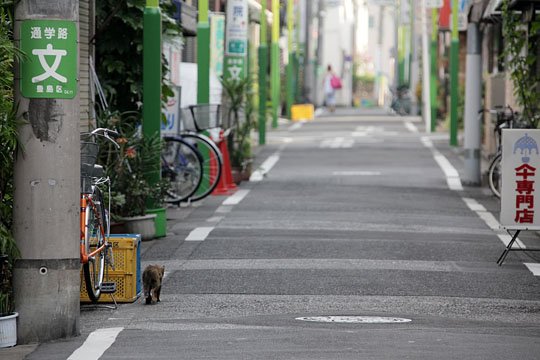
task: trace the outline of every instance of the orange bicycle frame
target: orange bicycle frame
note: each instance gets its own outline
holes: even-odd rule
[[[93,202],[92,197],[87,194],[82,194],[80,202],[81,209],[80,210],[80,255],[81,263],[86,264],[90,257],[94,256],[105,248],[106,242],[105,233],[100,215],[96,210]],[[98,218],[99,222],[99,230],[104,240],[104,244],[95,250],[87,254],[85,246],[85,240],[88,235],[87,234],[88,229],[86,227],[86,209],[89,204],[94,210],[94,215]]]

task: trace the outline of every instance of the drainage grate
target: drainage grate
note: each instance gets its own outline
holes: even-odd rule
[[[299,317],[295,320],[315,322],[336,323],[380,323],[404,323],[411,322],[411,319],[391,317],[369,316],[314,316],[310,317]]]

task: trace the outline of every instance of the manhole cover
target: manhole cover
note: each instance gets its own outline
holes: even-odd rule
[[[316,322],[337,323],[402,323],[411,322],[411,319],[391,317],[367,316],[313,316],[311,317],[300,317],[296,318],[296,320]]]

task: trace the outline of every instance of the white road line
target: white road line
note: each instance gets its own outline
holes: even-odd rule
[[[279,160],[280,158],[280,155],[278,151],[270,156],[261,164],[259,168],[254,171],[250,177],[249,181],[251,181],[255,182],[262,181],[264,177],[275,165]]]
[[[224,214],[226,213],[230,213],[232,211],[232,207],[228,206],[224,206],[222,205],[217,208],[215,212],[218,213]]]
[[[250,191],[249,189],[241,189],[243,190],[239,190],[234,194],[230,196],[226,199],[223,201],[222,205],[226,205],[228,206],[232,205],[236,205],[240,203]]]
[[[440,167],[445,175],[447,181],[448,187],[452,190],[458,191],[462,191],[463,187],[458,172],[446,158],[446,157],[439,152],[434,146],[431,140],[425,136],[420,139],[424,146],[431,150],[433,157]]]
[[[332,172],[333,177],[334,176],[376,176],[381,175],[381,172],[377,171],[336,171]]]
[[[288,130],[289,131],[291,132],[296,130],[302,127],[305,122],[306,121],[299,121],[301,122],[296,122],[289,127]]]
[[[210,233],[214,228],[215,227],[198,227],[191,231],[190,234],[186,237],[185,241],[204,241]]]
[[[411,132],[413,133],[417,133],[419,132],[418,129],[412,122],[406,121],[404,124],[407,129]]]
[[[221,221],[225,217],[221,216],[214,216],[212,217],[207,219],[206,222],[213,222],[217,223]]]
[[[115,341],[117,336],[125,328],[121,327],[116,328],[109,328],[99,329],[91,333],[81,347],[80,347],[73,352],[67,360],[98,360],[103,354]]]
[[[317,117],[323,114],[324,113],[324,109],[320,108],[317,108],[314,113],[314,116]]]
[[[540,276],[540,264],[536,263],[524,263],[525,266],[532,272],[534,276]]]
[[[502,241],[505,246],[507,246],[511,240],[512,236],[502,230],[501,226],[497,219],[482,205],[478,203],[475,199],[469,198],[461,198],[473,212],[474,211],[486,224],[490,229],[497,233],[498,238]],[[512,247],[514,249],[525,249],[526,247],[524,243],[518,238],[517,238]]]

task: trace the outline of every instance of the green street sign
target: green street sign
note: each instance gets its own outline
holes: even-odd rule
[[[62,20],[24,20],[21,25],[20,48],[26,55],[20,65],[21,91],[22,96],[29,98],[64,98],[69,99],[74,98],[77,92],[77,73],[78,59],[77,42],[78,36],[75,22]]]
[[[224,73],[224,77],[227,79],[238,81],[246,77],[246,58],[242,56],[225,56]]]

